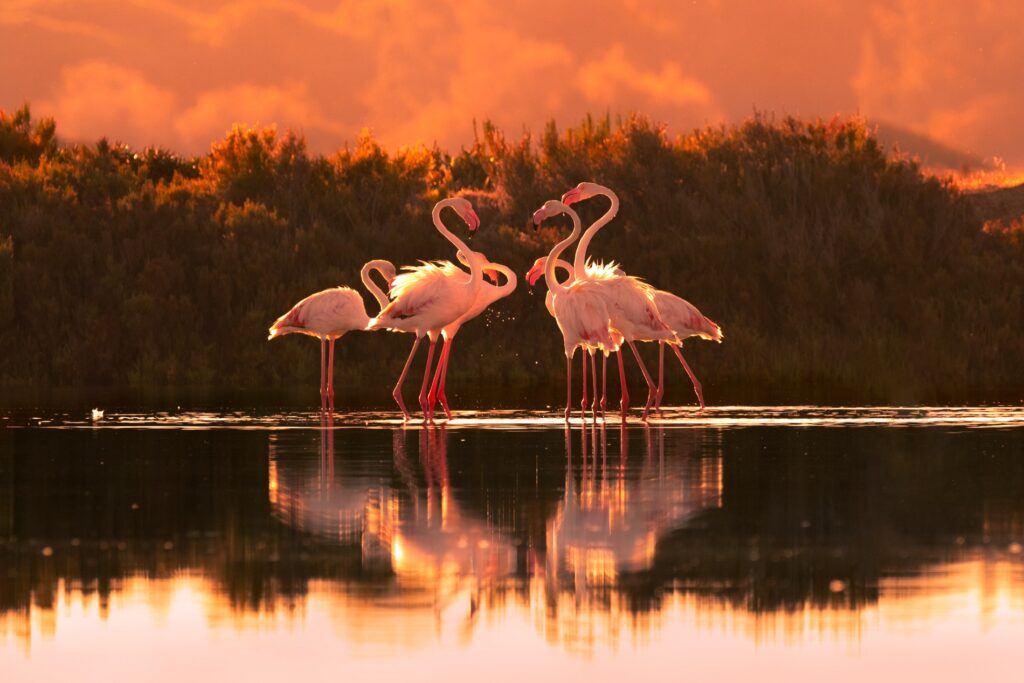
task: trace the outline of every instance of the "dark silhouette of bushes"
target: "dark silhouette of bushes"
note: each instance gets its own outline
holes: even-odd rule
[[[0,381],[7,386],[194,386],[245,390],[314,386],[319,358],[313,344],[292,339],[267,344],[266,327],[301,296],[338,283],[358,287],[359,267],[370,258],[387,258],[399,265],[454,256],[430,225],[429,210],[438,199],[461,192],[474,202],[484,222],[472,245],[522,274],[565,230],[529,227],[530,212],[585,178],[613,187],[623,203],[619,215],[594,242],[592,256],[620,261],[627,271],[689,299],[725,328],[726,344],[689,343],[686,349],[712,400],[962,401],[1019,398],[1023,390],[1024,249],[1019,225],[981,224],[964,197],[947,182],[924,176],[912,161],[889,155],[860,120],[805,121],[757,116],[737,126],[704,129],[674,139],[639,115],[616,124],[589,117],[576,128],[511,139],[487,123],[473,146],[454,155],[439,149],[411,148],[392,154],[367,136],[331,156],[309,154],[300,135],[236,128],[201,158],[187,159],[164,149],[135,150],[103,140],[94,145],[59,145],[52,119],[33,124],[27,106],[0,119]],[[452,359],[451,394],[516,403],[558,401],[562,382],[559,334],[543,307],[543,288],[531,293],[523,282],[518,291],[464,330]],[[412,337],[386,334],[352,334],[338,348],[340,393],[383,405]],[[672,367],[671,399],[690,400],[684,375]],[[606,210],[604,199],[578,205],[586,223]]]

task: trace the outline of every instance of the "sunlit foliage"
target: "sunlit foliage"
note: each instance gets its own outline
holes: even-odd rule
[[[294,339],[266,343],[268,323],[305,294],[336,284],[358,285],[359,267],[373,257],[401,264],[453,255],[430,225],[429,208],[440,198],[459,191],[473,200],[484,223],[472,245],[522,274],[564,231],[564,226],[533,231],[528,215],[542,202],[589,178],[616,189],[623,209],[591,246],[594,258],[620,260],[626,270],[692,300],[727,332],[725,345],[686,345],[712,400],[753,396],[815,400],[963,400],[1019,394],[1023,384],[1024,273],[1019,225],[983,228],[964,196],[948,182],[924,176],[913,162],[889,155],[860,120],[807,121],[756,116],[738,126],[702,129],[675,139],[641,116],[617,122],[589,117],[577,127],[512,138],[486,123],[473,146],[453,154],[421,146],[390,153],[365,134],[355,144],[329,156],[309,154],[301,135],[237,127],[200,159],[184,159],[165,149],[135,150],[103,140],[91,145],[58,144],[52,119],[33,123],[27,107],[0,119],[0,382],[8,385],[201,386],[260,389],[309,384],[319,361],[314,345]],[[519,290],[462,333],[451,367],[451,392],[557,402],[562,366],[556,329],[542,306],[542,289],[532,293],[521,281]],[[338,383],[382,404],[411,338],[402,335],[353,335],[339,346]],[[603,199],[580,205],[585,222],[605,211]],[[681,372],[673,370],[676,400],[689,399]]]

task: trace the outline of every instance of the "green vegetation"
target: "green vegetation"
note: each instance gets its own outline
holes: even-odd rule
[[[922,175],[914,162],[889,156],[862,122],[755,118],[737,126],[702,130],[674,139],[640,116],[617,124],[589,119],[576,128],[512,140],[487,124],[474,147],[455,154],[421,147],[389,153],[368,137],[330,156],[309,154],[301,137],[268,129],[232,131],[203,157],[186,160],[165,149],[135,150],[103,140],[94,145],[60,145],[51,119],[32,124],[28,108],[0,117],[0,384],[11,388],[37,385],[231,388],[243,391],[301,387],[315,394],[319,354],[310,340],[266,341],[266,327],[305,294],[340,283],[358,287],[359,267],[373,257],[401,264],[454,256],[429,223],[432,203],[455,192],[471,198],[484,222],[472,245],[521,273],[565,231],[555,226],[534,233],[528,217],[542,202],[588,178],[616,189],[623,209],[591,247],[594,258],[619,260],[627,271],[691,300],[726,330],[723,346],[693,341],[687,351],[712,403],[734,400],[952,401],[1020,398],[1024,391],[1024,243],[1019,222],[985,227],[953,186]],[[563,367],[557,330],[543,307],[543,288],[531,293],[521,280],[519,290],[462,331],[453,356],[449,392],[469,402],[496,394],[513,403],[559,401]],[[338,393],[385,405],[412,336],[353,333],[338,345]],[[681,370],[673,366],[670,401],[692,400]],[[579,205],[585,222],[606,210],[602,200]]]

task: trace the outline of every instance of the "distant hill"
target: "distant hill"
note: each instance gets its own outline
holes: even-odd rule
[[[934,169],[947,169],[954,172],[966,173],[981,170],[994,170],[996,164],[975,154],[949,146],[930,137],[888,122],[874,122],[877,127],[876,137],[888,149],[897,149],[918,160],[923,167]]]
[[[1013,187],[984,189],[966,195],[978,218],[983,221],[998,220],[1008,223],[1024,217],[1024,183]]]

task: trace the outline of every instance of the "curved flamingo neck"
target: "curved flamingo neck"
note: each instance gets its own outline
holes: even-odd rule
[[[389,261],[381,259],[368,261],[362,268],[360,275],[363,284],[367,290],[371,293],[378,303],[381,310],[389,303],[388,297],[375,282],[371,279],[371,272],[375,270],[387,279],[395,274],[395,268]],[[392,274],[390,277],[388,271]]]
[[[563,212],[569,215],[573,224],[573,230],[568,237],[555,245],[549,254],[544,273],[546,283],[550,292],[556,295],[566,292],[567,287],[558,282],[555,273],[560,254],[579,237],[581,230],[581,223],[578,214],[568,206],[563,204],[562,208]]]
[[[432,210],[432,221],[435,227],[468,261],[467,265],[470,267],[470,278],[466,285],[473,286],[479,283],[482,278],[482,274],[477,265],[477,259],[468,258],[468,255],[474,254],[463,241],[450,231],[443,223],[441,219],[441,213],[443,209],[453,204],[452,199],[445,199],[436,203]]]
[[[615,217],[619,208],[619,201],[616,194],[610,189],[602,186],[599,193],[610,199],[611,205],[607,211],[586,230],[576,250],[573,266],[574,273],[577,278],[585,278],[586,258],[589,245],[596,233]]]
[[[511,269],[501,264],[493,263],[489,263],[488,268],[498,272],[506,277],[506,283],[498,287],[496,299],[502,298],[513,292],[517,285],[517,277]]]

